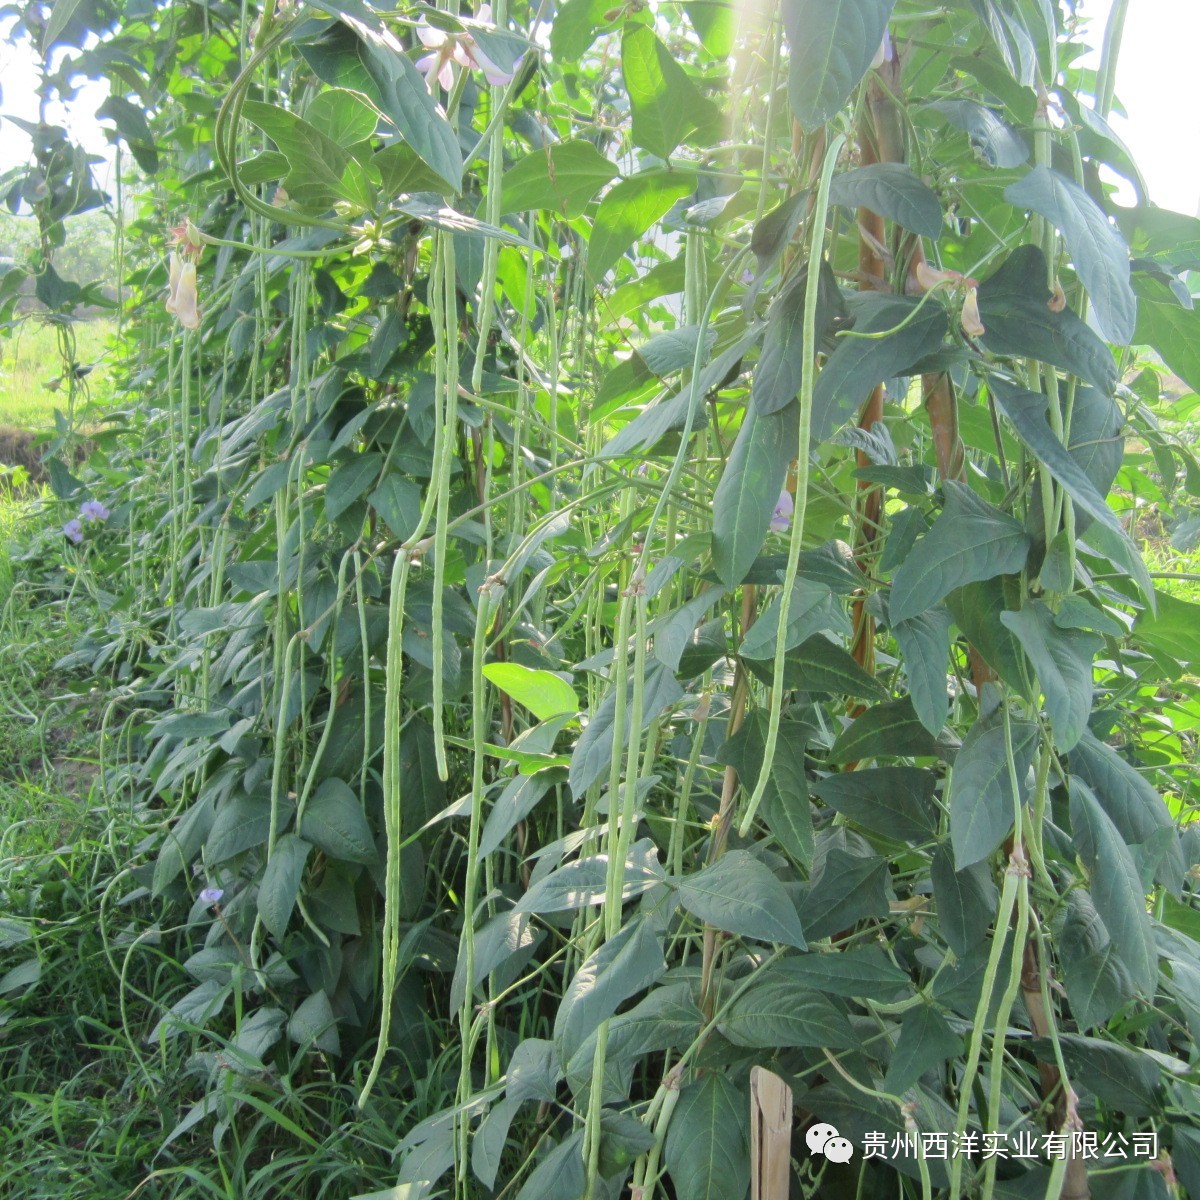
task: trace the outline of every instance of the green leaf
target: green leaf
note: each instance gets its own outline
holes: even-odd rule
[[[941,732],[947,717],[949,705],[947,682],[947,668],[950,646],[950,615],[944,608],[936,606],[890,626],[900,650],[913,706],[921,723],[935,737]]]
[[[656,1145],[655,1134],[631,1112],[620,1112],[605,1107],[601,1113],[601,1142],[598,1168],[602,1176],[617,1175],[623,1177],[639,1155],[644,1154]]]
[[[1148,650],[1174,660],[1186,669],[1200,666],[1200,605],[1156,589],[1156,613],[1142,612],[1133,630],[1133,638]]]
[[[787,651],[783,685],[785,689],[848,696],[869,700],[880,700],[887,697],[888,691],[877,679],[862,668],[848,651],[820,633],[805,640],[798,648]],[[773,683],[773,662],[747,658],[746,664],[754,674],[768,684]]]
[[[927,106],[930,110],[939,112],[953,125],[967,133],[972,146],[983,160],[993,167],[1010,170],[1023,164],[1029,158],[1029,149],[1022,137],[996,115],[993,110],[974,100],[957,98],[938,101]]]
[[[201,983],[173,1004],[147,1037],[146,1041],[151,1044],[159,1040],[160,1035],[170,1038],[186,1032],[204,1028],[220,1013],[232,992],[232,986],[212,980],[208,980]]]
[[[931,866],[931,876],[940,932],[959,958],[965,958],[985,940],[997,910],[998,892],[986,863],[981,861],[961,870],[956,870],[950,849],[943,843],[934,856]]]
[[[617,176],[618,169],[589,141],[575,140],[548,145],[527,155],[506,171],[501,181],[502,207],[505,213],[519,213],[536,209],[549,209],[568,218],[578,217],[599,190]]]
[[[968,733],[955,760],[950,782],[950,826],[955,865],[957,871],[989,857],[1013,825],[1016,810],[1011,777],[1016,779],[1020,803],[1025,804],[1027,791],[1026,777],[1033,762],[1039,740],[1038,727],[1031,722],[1009,720],[1013,756],[1011,768],[1007,755],[1003,713],[998,710],[988,716],[979,718]]]
[[[803,128],[813,130],[829,122],[841,109],[867,71],[881,44],[895,0],[783,0],[783,20],[791,50],[788,92],[793,113]]]
[[[1166,282],[1140,271],[1132,276],[1134,290],[1138,297],[1138,318],[1134,338],[1136,344],[1149,346],[1159,354],[1168,367],[1195,391],[1200,391],[1200,308],[1183,306]]]
[[[765,539],[786,478],[788,466],[795,456],[798,441],[799,409],[795,403],[764,416],[748,406],[713,500],[713,563],[719,579],[729,588],[736,587],[744,579]]]
[[[1071,888],[1064,898],[1066,914],[1058,941],[1063,981],[1074,1017],[1080,1029],[1087,1029],[1107,1022],[1119,1008],[1134,996],[1133,982],[1117,953],[1086,889],[1078,886]]]
[[[1070,790],[1070,818],[1073,838],[1080,857],[1088,868],[1091,879],[1090,889],[1094,905],[1108,932],[1111,941],[1137,987],[1147,996],[1153,996],[1157,979],[1157,953],[1146,905],[1145,892],[1132,856],[1118,829],[1090,789],[1078,776],[1072,776]]]
[[[283,938],[298,896],[306,862],[311,848],[309,843],[290,833],[278,840],[262,874],[257,899],[257,909],[267,929],[279,940]]]
[[[517,663],[490,663],[483,667],[483,676],[535,715],[541,722],[565,713],[576,713],[579,708],[579,701],[571,685],[559,676],[549,671],[532,669]]]
[[[825,856],[821,871],[800,905],[800,918],[810,937],[815,940],[837,934],[865,918],[885,919],[888,915],[891,891],[889,861],[881,856],[854,854],[835,847],[829,850]]]
[[[530,927],[529,916],[509,910],[498,914],[476,931],[474,943],[472,992],[494,970],[502,964],[516,964],[518,968],[530,957],[542,939],[542,935]],[[465,997],[467,984],[466,939],[459,944],[459,952],[450,990],[450,1011],[458,1011]]]
[[[584,55],[593,43],[600,27],[606,23],[605,16],[612,7],[608,0],[568,0],[557,8],[550,35],[550,48],[556,62],[574,63]]]
[[[406,142],[433,171],[456,193],[462,189],[462,156],[456,137],[445,116],[430,94],[424,79],[393,34],[377,20],[365,21],[344,11],[345,6],[330,5],[334,12],[359,37],[362,63],[380,93],[380,107]]]
[[[877,946],[864,946],[826,952],[812,951],[808,954],[788,956],[776,962],[771,969],[773,974],[785,977],[799,988],[812,989],[833,995],[854,998],[868,997],[885,1002],[899,999],[912,993],[913,987],[908,975],[891,963],[883,951]]]
[[[835,176],[831,182],[830,202],[849,209],[865,208],[925,238],[936,240],[941,236],[943,215],[939,198],[907,165],[899,163],[875,163]]]
[[[768,315],[763,347],[754,375],[751,394],[753,404],[760,415],[768,415],[781,409],[797,398],[804,372],[803,330],[807,285],[807,269],[802,269],[774,302]],[[819,276],[815,325],[816,345],[820,345],[835,320],[847,316],[846,306],[829,264],[822,259]]]
[[[377,478],[383,462],[383,456],[375,451],[355,455],[334,469],[327,482],[325,492],[325,514],[331,524],[370,488]]]
[[[688,134],[711,121],[715,111],[710,101],[702,96],[688,75],[658,38],[649,25],[629,21],[624,26],[621,45],[621,64],[632,113],[632,137],[634,144],[666,160]]]
[[[369,502],[396,538],[403,540],[412,535],[419,523],[421,504],[421,491],[418,485],[408,478],[394,471],[388,473],[369,496]]]
[[[750,1158],[748,1140],[749,1106],[746,1097],[723,1072],[711,1072],[683,1088],[669,1126],[664,1148],[665,1160],[678,1200],[743,1200],[750,1182]]]
[[[569,863],[534,883],[516,905],[514,911],[521,913],[531,912],[541,914],[573,910],[602,902],[606,893],[608,868],[607,856],[599,855]],[[623,872],[622,898],[627,899],[640,894],[662,881],[656,858],[650,857],[654,854],[652,843],[640,842],[633,847]]]
[[[1128,845],[1135,846],[1149,841],[1164,830],[1175,830],[1175,822],[1162,797],[1141,773],[1114,749],[1097,738],[1086,729],[1070,754],[1070,771],[1087,784]],[[1187,865],[1177,836],[1155,874],[1155,880],[1177,894]]]
[[[218,812],[205,842],[205,857],[211,864],[219,864],[240,853],[265,843],[269,835],[271,820],[271,803],[269,797],[260,794],[248,795],[239,794],[224,803]]]
[[[917,716],[909,696],[873,706],[859,716],[839,734],[829,754],[829,763],[843,763],[885,756],[928,757],[938,754],[937,745]]]
[[[804,191],[792,195],[762,217],[755,225],[751,235],[750,247],[757,260],[757,269],[754,280],[744,301],[744,306],[748,311],[762,286],[766,274],[779,258],[794,235],[805,212],[810,193]]]
[[[377,129],[379,113],[363,94],[344,88],[331,88],[318,93],[305,108],[304,119],[339,146],[347,149],[373,136]]]
[[[727,57],[733,48],[737,13],[736,6],[728,0],[684,0],[683,7],[703,45],[710,55],[718,59]]]
[[[717,1029],[734,1045],[751,1048],[809,1048],[850,1049],[857,1047],[858,1039],[843,1011],[821,992],[808,992],[798,989],[793,979],[776,973],[770,966],[758,973],[756,980],[725,1010]]]
[[[1055,313],[1048,306],[1052,294],[1048,290],[1046,260],[1041,250],[1034,245],[1020,245],[991,277],[983,282],[978,289],[979,312],[985,331],[981,341],[992,354],[1035,358],[1079,376],[1107,395],[1112,395],[1116,384],[1116,365],[1108,348],[1069,307]]]
[[[760,810],[769,829],[786,852],[805,868],[811,866],[813,849],[813,828],[805,766],[805,730],[792,721],[784,720],[780,726],[771,772]],[[748,714],[741,728],[722,747],[717,761],[734,766],[744,784],[752,786],[763,761],[768,723],[766,715],[759,709]]]
[[[635,175],[614,186],[601,200],[588,244],[587,269],[592,280],[598,283],[619,261],[636,240],[647,232],[680,199],[691,194],[695,187],[695,179],[689,172],[650,170]]]
[[[894,573],[888,611],[892,621],[903,621],[933,607],[953,590],[967,584],[1021,570],[1029,552],[1030,540],[1018,520],[982,500],[966,485],[950,480],[942,482],[946,500],[943,512]]]
[[[1018,641],[1000,620],[1000,614],[1019,605],[1020,583],[1016,576],[1008,575],[967,585],[948,594],[946,604],[957,626],[985,660],[1008,685],[1019,691],[1024,689],[1030,668]]]
[[[1158,1108],[1161,1079],[1160,1069],[1154,1058],[1144,1050],[1112,1041],[1064,1033],[1059,1035],[1060,1048],[1073,1083],[1081,1084],[1106,1104],[1132,1117],[1147,1116]],[[1055,1050],[1049,1038],[1035,1040],[1033,1046],[1037,1057],[1043,1061],[1054,1061]]]
[[[319,990],[306,997],[293,1013],[288,1023],[288,1034],[293,1043],[300,1045],[311,1044],[317,1048],[333,1055],[340,1053],[340,1041],[337,1028],[337,1019],[325,990]]]
[[[1078,185],[1045,165],[1038,165],[1023,178],[1005,189],[1005,199],[1014,206],[1030,209],[1047,219],[1061,231],[1076,271],[1092,302],[1099,324],[1111,342],[1127,346],[1134,336],[1137,314],[1137,299],[1130,281],[1129,249],[1119,231],[1112,225],[1099,205]]]
[[[493,1105],[471,1139],[471,1164],[473,1173],[489,1191],[493,1190],[506,1146],[511,1124],[521,1106],[521,1101],[506,1098]]]
[[[660,936],[652,922],[643,918],[629,923],[583,962],[567,987],[555,1017],[554,1036],[560,1062],[567,1063],[586,1038],[616,1011],[619,1006],[637,993],[651,987],[666,971]]]
[[[803,569],[795,584],[788,613],[788,625],[784,632],[785,650],[790,651],[820,632],[828,632],[850,637],[852,628],[843,607],[826,583],[807,577]],[[780,596],[776,595],[756,621],[742,642],[738,652],[744,659],[773,659],[779,631],[780,613]]]
[[[853,333],[881,336],[842,336],[816,379],[813,397],[813,445],[824,442],[858,410],[876,385],[906,372],[940,347],[949,327],[945,311],[939,304],[928,303],[914,315],[918,303],[910,298],[867,292],[852,297],[852,311],[856,318]]]
[[[831,807],[867,828],[890,838],[919,844],[931,840],[937,833],[939,812],[934,796],[936,777],[931,771],[908,767],[881,767],[829,776],[811,785],[811,792]]]
[[[507,783],[488,815],[481,833],[477,853],[481,859],[496,850],[516,825],[528,815],[550,788],[562,778],[561,769],[539,771],[536,775],[516,775]]]
[[[1104,643],[1098,635],[1078,630],[1058,628],[1051,610],[1041,600],[1035,600],[1019,611],[1002,613],[1001,620],[1017,636],[1037,673],[1054,733],[1055,744],[1060,751],[1067,752],[1075,745],[1085,728],[1092,709],[1092,661]]]
[[[572,797],[577,798],[608,771],[611,762],[617,695],[612,689],[591,716],[572,753],[569,776]],[[643,728],[647,727],[666,708],[675,704],[684,693],[672,671],[663,663],[655,662],[648,670],[643,683]],[[625,711],[626,729],[621,732],[623,738],[628,736],[632,715],[628,702]]]
[[[329,777],[317,789],[306,805],[299,826],[299,833],[333,859],[369,864],[374,863],[377,856],[373,838],[359,798],[343,780]]]
[[[804,950],[806,943],[796,911],[783,885],[768,868],[745,850],[732,850],[723,855],[717,862],[678,882],[679,904],[699,919],[723,931],[762,941],[792,945]]]
[[[333,197],[346,197],[342,179],[350,162],[349,154],[336,142],[294,113],[277,106],[247,99],[242,106],[243,115],[262,130],[287,158],[292,175],[303,179],[306,186],[315,185]]]
[[[54,0],[49,16],[45,23],[41,44],[42,52],[45,56],[50,49],[64,34],[82,6],[86,13],[92,6],[85,0]]]
[[[580,1200],[587,1190],[586,1176],[582,1154],[583,1130],[581,1129],[569,1136],[549,1153],[530,1174],[516,1196],[516,1200]]]
[[[932,1004],[922,1003],[904,1013],[899,1038],[885,1077],[884,1090],[895,1095],[901,1095],[914,1085],[923,1074],[944,1062],[961,1054],[963,1047],[963,1039],[953,1032],[944,1018]]]
[[[1079,509],[1109,529],[1124,548],[1120,564],[1137,577],[1144,590],[1152,587],[1139,553],[1117,516],[1111,509],[1089,474],[1089,458],[1080,459],[1074,446],[1069,452],[1048,424],[1048,401],[1044,395],[1015,386],[997,377],[990,384],[994,396],[1021,439],[1033,452],[1035,457],[1065,489]],[[1084,388],[1077,400],[1082,426],[1108,425],[1110,399]],[[1111,479],[1104,468],[1102,458],[1093,468],[1098,474]],[[1096,446],[1101,440],[1098,436],[1091,445]],[[1072,421],[1072,435],[1077,433]],[[1096,450],[1090,457],[1095,461]]]

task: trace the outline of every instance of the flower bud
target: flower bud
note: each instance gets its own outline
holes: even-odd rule
[[[1047,306],[1051,312],[1060,313],[1066,308],[1066,297],[1064,291],[1060,282],[1056,278],[1053,292],[1047,303]]]
[[[985,335],[985,329],[980,317],[976,287],[971,286],[967,290],[961,314],[961,328],[967,336],[979,337]]]
[[[955,273],[937,269],[922,259],[917,265],[915,272],[916,278],[921,287],[926,291],[930,291],[937,287],[955,280]]]

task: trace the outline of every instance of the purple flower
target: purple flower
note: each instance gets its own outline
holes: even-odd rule
[[[224,894],[224,889],[213,887],[208,887],[199,892],[199,900],[208,905],[215,905],[221,900]]]
[[[782,490],[774,510],[770,524],[770,531],[778,533],[783,533],[789,529],[794,511],[794,501],[790,492]]]
[[[110,516],[110,512],[101,502],[94,500],[88,500],[81,505],[80,516],[86,521],[104,521]]]
[[[83,529],[81,521],[77,518],[69,521],[62,526],[62,531],[69,540],[76,545],[83,541]]]
[[[753,272],[748,269],[744,269],[740,277],[740,282],[744,285],[748,286],[753,284],[755,277]]]

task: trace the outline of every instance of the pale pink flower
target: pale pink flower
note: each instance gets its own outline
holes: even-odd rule
[[[182,259],[179,255],[172,253],[169,292],[165,305],[167,312],[175,316],[185,329],[196,330],[200,325],[200,315],[198,306],[197,289],[196,264],[189,259]]]
[[[421,21],[416,27],[416,33],[422,44],[431,51],[417,61],[416,66],[424,75],[431,92],[437,83],[443,90],[450,91],[454,83],[453,63],[466,69],[482,71],[489,84],[497,86],[509,83],[513,76],[490,59],[467,32],[452,34]],[[478,9],[477,20],[483,23],[491,23],[491,5],[485,4]]]
[[[794,511],[794,500],[790,492],[785,489],[781,492],[773,512],[769,527],[772,532],[781,533],[785,532],[789,529]]]
[[[968,287],[961,314],[961,327],[964,333],[970,336],[979,337],[983,336],[986,331],[981,320],[976,287]]]

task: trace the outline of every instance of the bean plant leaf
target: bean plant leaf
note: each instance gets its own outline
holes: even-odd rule
[[[772,305],[767,321],[762,352],[755,370],[751,395],[756,410],[764,416],[780,410],[795,400],[800,389],[805,367],[803,359],[804,339],[803,332],[808,276],[806,269],[798,273]],[[822,260],[819,272],[814,344],[818,347],[835,320],[846,317],[846,306],[831,269],[826,261]]]
[[[1080,630],[1060,628],[1055,621],[1054,615],[1043,602],[1035,600],[1021,610],[1002,613],[1001,620],[1017,636],[1036,671],[1046,704],[1058,749],[1065,752],[1074,746],[1082,734],[1092,710],[1092,662],[1102,645],[1102,640],[1098,635]]]
[[[841,108],[868,69],[881,44],[895,0],[783,0],[783,20],[791,50],[788,93],[793,112],[802,127],[810,130],[826,124]]]
[[[349,862],[372,863],[377,859],[374,841],[359,798],[342,779],[330,778],[324,781],[309,800],[300,820],[300,832],[303,837],[325,852],[329,857]]]
[[[953,125],[967,133],[972,145],[983,160],[990,166],[1006,170],[1014,169],[1028,160],[1030,150],[1024,139],[995,113],[992,109],[977,101],[965,98],[955,98],[932,102],[928,108],[941,114]]]
[[[946,1020],[932,1004],[922,1003],[906,1012],[902,1020],[899,1038],[885,1077],[884,1087],[890,1093],[902,1095],[926,1072],[962,1052],[963,1039],[951,1029]]]
[[[554,1035],[561,1062],[568,1062],[587,1036],[612,1015],[621,1004],[657,981],[666,969],[660,937],[651,922],[643,918],[627,925],[580,965],[564,994],[555,1018]]]
[[[1116,385],[1116,365],[1108,348],[1069,307],[1059,312],[1051,311],[1045,256],[1037,246],[1020,245],[994,274],[978,287],[979,314],[985,330],[981,340],[991,353],[1021,357],[1033,357],[1079,376],[1109,396]]]
[[[1031,541],[1019,521],[984,501],[965,485],[948,479],[943,485],[946,501],[942,514],[894,574],[888,609],[892,621],[903,621],[933,607],[955,588],[1022,569]]]
[[[305,866],[312,846],[293,834],[287,834],[278,840],[263,872],[257,899],[258,912],[268,930],[279,940],[284,935],[298,896]]]
[[[588,245],[587,260],[588,274],[598,283],[620,260],[638,238],[644,234],[665,215],[675,202],[690,194],[695,188],[694,176],[682,171],[663,171],[653,169],[632,176],[615,185],[602,199],[598,208]]]
[[[747,410],[713,500],[713,561],[718,577],[728,587],[736,587],[745,577],[765,540],[785,479],[788,466],[795,456],[798,442],[799,408],[793,403],[763,416],[752,405]]]
[[[895,621],[890,628],[901,651],[911,699],[919,720],[932,735],[937,736],[945,724],[948,712],[947,666],[950,647],[950,615],[946,609],[936,606],[902,621]]]
[[[462,187],[462,154],[453,131],[444,114],[431,96],[424,79],[393,34],[377,19],[365,20],[345,10],[345,5],[327,7],[359,37],[363,65],[380,93],[382,109],[409,146],[456,194]]]
[[[960,871],[988,857],[997,847],[1013,824],[1017,802],[1024,804],[1027,794],[1027,778],[1038,746],[1038,727],[1031,722],[1010,720],[1011,764],[1008,754],[1003,714],[998,712],[977,720],[967,735],[955,760],[950,783],[950,829],[956,870]],[[1015,777],[1017,789],[1015,798],[1012,781]]]
[[[1160,355],[1167,366],[1194,390],[1200,390],[1200,308],[1184,306],[1165,281],[1142,272],[1136,272],[1131,279],[1138,298],[1138,318],[1134,338],[1137,344],[1150,346]]]
[[[857,1045],[857,1037],[843,1011],[821,992],[798,990],[794,980],[767,967],[726,1009],[718,1027],[722,1035],[735,1045],[753,1048],[787,1048],[800,1047],[838,1049],[851,1049]]]
[[[550,671],[533,669],[518,663],[503,662],[487,664],[482,668],[485,678],[526,708],[541,722],[562,714],[573,714],[578,710],[579,702],[574,690],[566,680]]]
[[[998,892],[986,863],[982,859],[967,867],[957,870],[950,847],[943,844],[935,854],[931,866],[931,877],[940,931],[957,956],[964,958],[986,938],[997,908]]]
[[[1023,178],[1006,189],[1005,198],[1013,205],[1030,209],[1047,219],[1061,231],[1076,270],[1096,311],[1097,320],[1111,342],[1127,346],[1134,336],[1137,314],[1137,299],[1130,281],[1129,251],[1123,237],[1096,202],[1077,184],[1045,165],[1038,165]]]
[[[678,882],[678,894],[681,905],[695,916],[721,930],[761,941],[791,945],[804,949],[807,944],[796,911],[783,885],[768,868],[745,850],[732,850],[704,869]]]
[[[503,210],[511,214],[534,209],[548,209],[569,218],[579,216],[598,192],[618,175],[617,167],[589,141],[576,140],[553,144],[531,152],[508,169],[500,182]]]
[[[882,756],[902,756],[925,757],[937,754],[938,746],[916,714],[909,697],[874,705],[859,716],[840,733],[829,753],[830,763],[849,763]]]
[[[923,237],[936,241],[942,232],[942,208],[937,196],[907,165],[899,163],[875,163],[835,176],[830,186],[830,202],[852,209],[863,207]]]
[[[853,334],[841,338],[816,379],[813,397],[812,434],[814,445],[826,441],[862,404],[876,385],[903,374],[940,347],[949,327],[945,313],[939,304],[927,303],[919,311],[915,300],[872,292],[854,298],[852,310],[855,320]]]
[[[916,768],[888,766],[831,775],[811,785],[812,793],[831,807],[867,828],[885,836],[919,844],[931,840],[937,831],[938,809],[934,799],[936,777],[929,771]]]
[[[714,114],[711,102],[701,94],[685,71],[662,43],[649,25],[627,21],[622,35],[621,48],[621,63],[632,112],[632,136],[634,144],[665,160],[689,133],[711,120]]]
[[[664,1149],[665,1162],[679,1200],[742,1200],[748,1190],[750,1179],[748,1105],[745,1096],[723,1072],[710,1072],[682,1089],[668,1129]]]
[[[1128,845],[1140,845],[1168,830],[1174,831],[1175,823],[1165,802],[1146,777],[1112,747],[1098,739],[1089,729],[1085,729],[1070,755],[1070,768],[1073,775],[1083,780]],[[1170,841],[1168,851],[1154,874],[1158,882],[1177,894],[1186,868],[1182,848],[1176,835]]]

